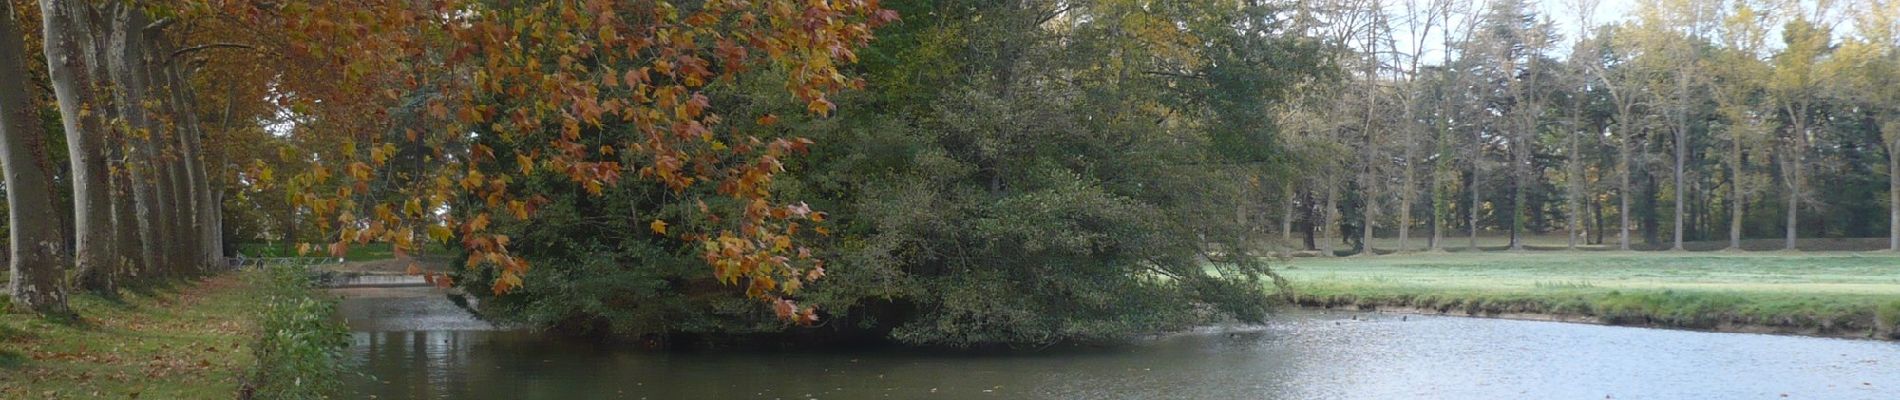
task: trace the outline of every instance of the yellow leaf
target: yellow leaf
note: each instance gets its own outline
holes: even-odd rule
[[[650,229],[657,234],[663,236],[667,234],[667,230],[668,224],[662,220],[656,219],[649,224]]]
[[[427,233],[430,238],[439,242],[447,242],[453,238],[453,232],[449,227],[442,225],[430,225],[427,229]]]

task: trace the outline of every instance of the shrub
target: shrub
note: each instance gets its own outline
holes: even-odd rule
[[[316,292],[313,276],[297,267],[276,267],[250,273],[248,277],[256,291],[256,314],[254,318],[259,336],[254,349],[258,363],[245,390],[245,397],[269,399],[322,399],[336,390],[342,370],[342,350],[348,343],[348,331],[335,317],[336,301],[322,296]]]

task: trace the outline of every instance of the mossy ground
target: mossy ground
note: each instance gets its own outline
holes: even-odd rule
[[[77,321],[52,321],[34,315],[18,313],[0,314],[0,399],[92,399],[96,398],[185,399],[220,399],[236,397],[241,377],[255,364],[252,348],[256,336],[250,327],[252,297],[245,281],[236,274],[224,274],[207,279],[170,286],[122,292],[119,300],[90,295],[73,296],[72,305],[83,317]]]
[[[1900,325],[1900,255],[1881,252],[1652,252],[1513,252],[1419,253],[1330,259],[1298,258],[1279,264],[1276,270],[1290,280],[1299,305],[1329,307],[1401,307],[1471,315],[1519,313],[1592,317],[1605,323],[1707,329],[1741,326],[1784,332],[1893,338]]]

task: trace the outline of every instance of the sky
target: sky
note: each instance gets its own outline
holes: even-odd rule
[[[1578,34],[1578,11],[1574,0],[1540,0],[1531,2],[1539,9],[1540,14],[1548,16],[1556,25],[1557,32],[1562,35],[1564,40],[1554,50],[1559,54],[1567,53]],[[1598,26],[1615,23],[1631,18],[1634,14],[1639,0],[1598,0],[1595,12],[1592,14],[1590,24]],[[1443,27],[1436,27],[1431,35],[1427,36],[1427,53],[1423,62],[1427,64],[1440,64],[1445,54],[1442,50],[1443,36]],[[1406,32],[1407,28],[1401,25],[1395,28],[1398,30],[1397,45],[1407,50],[1416,39]],[[1389,5],[1388,13],[1396,16],[1405,13],[1403,1],[1396,1]],[[1468,3],[1473,6],[1484,3],[1478,0],[1472,0]]]

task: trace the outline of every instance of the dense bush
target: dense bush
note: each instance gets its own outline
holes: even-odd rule
[[[348,344],[348,331],[336,317],[336,301],[322,296],[314,287],[314,278],[300,267],[275,267],[246,273],[255,292],[256,312],[254,319],[259,336],[254,348],[257,364],[245,389],[247,397],[264,399],[323,399],[337,389],[338,379],[343,372],[342,351]]]
[[[885,28],[854,73],[867,78],[867,89],[839,96],[839,114],[820,118],[803,112],[805,105],[782,100],[784,72],[761,73],[707,87],[726,118],[721,129],[813,139],[811,155],[786,160],[787,171],[774,180],[775,194],[831,213],[826,239],[817,244],[828,275],[795,293],[800,305],[816,306],[824,320],[817,327],[793,328],[773,318],[769,307],[742,297],[742,286],[717,282],[691,242],[657,234],[647,224],[654,219],[675,222],[674,232],[700,232],[706,207],[667,206],[677,193],[656,184],[620,184],[595,197],[559,176],[529,176],[512,182],[511,192],[551,194],[531,224],[500,220],[490,227],[511,236],[510,250],[535,265],[522,290],[483,302],[490,315],[568,331],[656,340],[766,334],[948,346],[1027,345],[1117,339],[1225,319],[1259,322],[1265,315],[1270,276],[1258,256],[1260,216],[1288,162],[1272,144],[1276,129],[1265,110],[1297,82],[1311,79],[1320,62],[1317,49],[1303,39],[1239,33],[1226,28],[1272,11],[1213,2],[1171,2],[1136,11],[1119,4],[1077,5],[1066,29],[1046,29],[1044,11],[1005,2],[927,1],[894,5],[913,22]],[[1159,21],[1194,23],[1196,39],[1131,36],[1125,28]],[[1220,51],[1167,47],[1176,39],[1220,43]],[[491,282],[490,268],[464,274],[462,282]],[[504,139],[483,142],[501,155],[514,151]],[[517,169],[500,159],[495,174]]]

